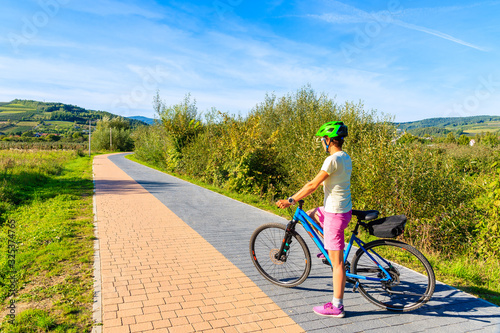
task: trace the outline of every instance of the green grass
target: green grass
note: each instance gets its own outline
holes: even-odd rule
[[[500,130],[500,121],[488,121],[490,122],[474,124],[469,125],[465,125],[461,127],[466,134],[475,135],[475,134],[479,134],[483,132],[495,132]],[[451,131],[455,131],[458,127],[449,126],[445,128]]]
[[[34,121],[21,121],[17,123],[17,126],[26,126],[35,127],[38,123]]]
[[[30,108],[26,106],[26,105],[18,103],[6,103],[3,105],[7,105],[12,108]]]
[[[92,324],[93,266],[93,245],[92,180],[91,161],[90,157],[79,157],[75,152],[51,151],[53,152],[0,151],[0,182],[2,186],[0,192],[0,223],[2,227],[0,235],[1,250],[0,255],[0,299],[4,310],[11,300],[10,296],[12,275],[7,268],[7,237],[9,230],[14,231],[17,245],[15,272],[17,294],[15,298],[17,309],[15,325],[9,324],[4,311],[1,332],[89,332]],[[15,221],[15,229],[10,229],[8,221]]]
[[[45,120],[45,125],[50,124],[53,126],[57,126],[66,128],[70,128],[74,127],[74,123],[73,122],[63,121]]]
[[[457,256],[451,258],[447,255],[436,253],[428,253],[418,249],[423,252],[433,267],[437,280],[486,300],[496,305],[500,305],[500,262],[497,260],[486,261],[475,258],[471,253],[471,257]],[[291,216],[289,211],[277,208],[274,202],[268,202],[255,195],[240,194],[216,187],[186,176],[168,172],[170,174],[187,181],[234,199],[248,204],[286,218],[290,218]],[[139,163],[163,172],[167,171],[151,164],[139,160],[133,155],[127,155],[126,158]],[[368,235],[365,231],[360,231],[360,238],[367,242],[378,238]],[[352,227],[348,227],[345,233],[347,240],[352,230]],[[414,246],[418,248],[418,244],[411,244]],[[313,207],[305,207],[306,210]]]
[[[19,131],[23,132],[30,131],[33,129],[33,126],[21,126],[16,125],[12,126],[3,130],[6,134],[10,134],[19,132]]]
[[[4,114],[9,113],[15,113],[32,112],[37,110],[35,108],[20,104],[14,104],[6,103],[8,104],[1,105],[0,108],[0,113]]]
[[[487,261],[477,259],[473,257],[460,256],[449,259],[442,255],[433,254],[425,254],[433,266],[436,274],[436,279],[445,283],[495,304],[500,306],[500,264],[497,258]]]

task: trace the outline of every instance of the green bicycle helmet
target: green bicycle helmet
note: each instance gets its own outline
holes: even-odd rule
[[[348,129],[346,125],[344,125],[344,123],[340,121],[331,121],[333,122],[328,122],[322,125],[316,134],[316,136],[322,136],[320,137],[326,136],[330,138],[334,138],[339,137],[343,138],[348,136]]]

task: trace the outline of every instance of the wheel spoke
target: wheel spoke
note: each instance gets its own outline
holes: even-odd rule
[[[360,280],[359,292],[373,303],[391,310],[400,311],[407,311],[415,309],[427,302],[433,292],[435,284],[435,278],[431,267],[427,260],[414,248],[401,242],[386,240],[379,240],[366,245],[365,249],[370,253],[371,258],[361,250],[357,252],[352,264],[354,273],[376,279],[387,279],[388,281]],[[386,276],[384,270],[391,275]],[[379,256],[387,259],[383,261]]]
[[[250,250],[252,255],[252,259],[259,272],[267,279],[275,284],[288,287],[295,286],[303,282],[307,277],[310,271],[310,254],[306,244],[299,235],[294,235],[289,243],[289,247],[286,253],[286,260],[278,260],[276,256],[281,246],[285,233],[286,226],[279,224],[268,224],[258,228],[252,236],[250,244]]]

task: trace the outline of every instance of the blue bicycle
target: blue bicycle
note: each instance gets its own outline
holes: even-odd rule
[[[406,219],[403,215],[377,219],[379,212],[374,210],[364,211],[353,210],[353,216],[357,216],[357,222],[344,252],[347,281],[353,284],[353,291],[357,290],[373,304],[392,311],[410,311],[419,308],[431,298],[435,287],[435,276],[432,267],[426,258],[415,248],[403,242],[391,239],[379,239],[366,243],[357,237],[360,227],[365,228],[369,233],[378,237],[395,237],[402,233]],[[323,255],[323,263],[332,266],[328,254],[323,245],[323,229],[310,218],[302,208],[304,202],[301,200],[290,222],[286,225],[278,223],[264,224],[255,230],[250,241],[250,254],[255,267],[265,278],[274,284],[284,287],[296,287],[307,279],[311,270],[311,256],[307,244],[295,229],[297,224],[302,225]],[[358,249],[352,257],[348,256],[355,242]]]

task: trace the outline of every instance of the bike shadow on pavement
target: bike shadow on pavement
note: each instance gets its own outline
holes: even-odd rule
[[[429,316],[443,317],[460,318],[464,318],[477,321],[500,324],[500,307],[486,301],[444,284],[437,283],[434,294],[430,301],[421,308],[411,312],[414,314],[419,314]]]
[[[355,302],[357,304],[349,308],[349,318],[360,317],[366,319],[372,316],[392,317],[397,315],[436,318],[446,318],[451,321],[464,320],[476,321],[481,326],[485,326],[493,324],[500,325],[500,307],[444,284],[437,282],[434,294],[430,301],[418,309],[408,312],[395,312],[376,307],[363,298],[361,303]],[[292,289],[314,292],[319,292],[332,293],[332,283],[323,284],[324,288],[310,287],[302,285],[290,289]],[[357,292],[352,291],[353,284],[346,282],[345,298],[350,298],[356,295],[362,296]],[[331,276],[310,276],[307,280],[331,279]]]

